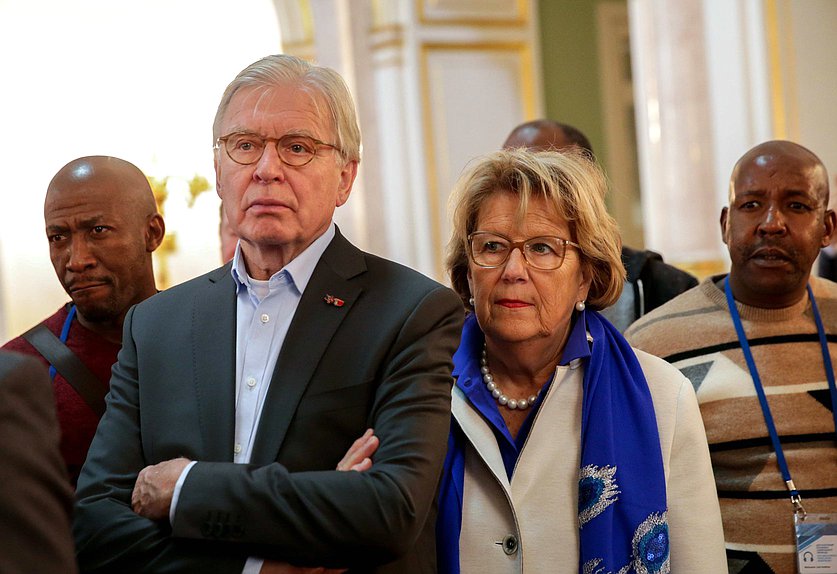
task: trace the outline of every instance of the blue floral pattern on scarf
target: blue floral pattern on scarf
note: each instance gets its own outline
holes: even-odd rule
[[[579,514],[578,519],[580,528],[601,513],[618,499],[619,490],[614,476],[617,469],[610,466],[598,467],[594,465],[586,465],[580,469],[579,489]]]
[[[637,574],[666,574],[670,572],[669,535],[667,520],[667,512],[651,514],[637,529],[633,537],[634,563],[634,568]]]

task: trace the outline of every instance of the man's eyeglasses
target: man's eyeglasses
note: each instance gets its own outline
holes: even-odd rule
[[[489,268],[495,268],[500,267],[506,263],[514,249],[520,249],[526,263],[535,268],[543,270],[555,270],[560,268],[565,259],[566,249],[568,245],[581,249],[580,244],[555,236],[543,236],[535,237],[522,241],[512,242],[509,238],[496,233],[484,231],[475,231],[468,236],[469,254],[473,262],[480,267]]]
[[[341,152],[338,146],[324,142],[309,136],[294,134],[290,134],[277,138],[268,138],[248,132],[237,132],[216,138],[215,149],[219,148],[222,144],[228,156],[235,162],[242,165],[252,165],[260,160],[268,143],[275,142],[279,159],[288,166],[301,167],[311,162],[321,147],[327,147]]]

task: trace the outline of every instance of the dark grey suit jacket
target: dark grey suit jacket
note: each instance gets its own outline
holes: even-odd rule
[[[0,573],[9,574],[47,572],[73,573],[77,571],[70,528],[70,518],[72,507],[72,490],[59,449],[59,428],[56,416],[55,400],[45,367],[35,358],[0,350]]]
[[[435,572],[434,503],[449,427],[452,355],[458,343],[464,311],[454,292],[403,266],[360,252],[338,233],[319,262],[299,304],[277,361],[256,436],[251,465],[233,464],[236,344],[235,293],[229,265],[159,294],[133,308],[126,317],[122,350],[114,367],[107,407],[79,479],[75,531],[80,563],[85,571],[240,572],[247,556],[253,555],[301,564],[352,568],[355,572]],[[199,461],[189,473],[180,494],[173,527],[134,515],[129,504],[136,475],[144,466],[181,456]],[[348,447],[369,426],[381,440],[372,469],[365,473],[333,471]],[[324,302],[326,294],[346,301],[342,308]]]

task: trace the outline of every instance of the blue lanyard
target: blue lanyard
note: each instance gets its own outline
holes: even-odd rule
[[[725,291],[730,314],[760,402],[764,417],[782,476],[790,493],[791,500],[796,512],[805,513],[804,509],[801,504],[801,497],[792,480],[779,438],[757,368],[755,364],[731,290],[728,275],[725,279]],[[807,290],[817,328],[827,380],[829,385],[836,432],[837,429],[837,387],[831,362],[825,331],[811,287],[807,285]]]
[[[62,343],[66,344],[71,324],[76,314],[76,306],[72,304],[66,318],[59,338]],[[55,367],[50,364],[49,374],[51,380],[53,380],[57,372]]]

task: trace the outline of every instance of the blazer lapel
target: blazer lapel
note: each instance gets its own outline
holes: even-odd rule
[[[451,410],[454,417],[470,442],[490,471],[505,490],[510,493],[510,484],[500,452],[497,446],[497,441],[491,429],[476,410],[469,406],[467,399],[460,388],[454,385],[452,393]]]
[[[195,382],[201,433],[203,439],[202,460],[213,461],[233,461],[235,413],[236,310],[235,284],[230,274],[230,263],[209,274],[205,287],[196,291],[193,302],[192,325],[193,341],[192,356],[182,359],[194,361]]]
[[[276,461],[283,440],[302,396],[330,341],[363,289],[360,282],[352,279],[366,270],[363,253],[348,242],[339,231],[322,256],[302,296],[279,355],[262,412],[251,459],[253,464],[268,464]],[[341,306],[326,303],[323,298],[330,294],[344,301]]]

